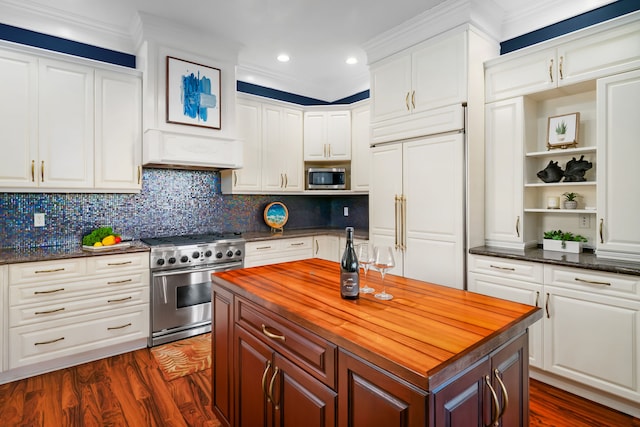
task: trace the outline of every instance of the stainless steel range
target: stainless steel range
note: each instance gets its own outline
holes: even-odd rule
[[[211,285],[210,276],[212,272],[236,269],[244,267],[244,256],[245,242],[240,233],[207,233],[201,234],[148,238],[140,239],[150,247],[151,285],[151,310],[149,347],[204,333],[211,331]]]

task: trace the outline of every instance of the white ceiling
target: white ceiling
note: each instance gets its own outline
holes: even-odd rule
[[[135,53],[130,32],[138,10],[166,18],[198,31],[210,33],[240,44],[237,79],[330,102],[368,89],[368,71],[366,54],[362,47],[364,43],[445,1],[440,0],[79,0],[0,0],[0,22],[129,53]],[[501,41],[506,40],[606,4],[613,0],[478,0],[490,4],[502,18]],[[285,52],[292,58],[288,63],[277,62],[276,55]],[[344,62],[349,55],[360,60],[355,66]]]

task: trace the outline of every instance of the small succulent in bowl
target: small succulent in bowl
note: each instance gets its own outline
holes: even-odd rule
[[[579,194],[574,192],[566,192],[562,194],[565,198],[564,203],[564,208],[567,209],[576,209],[577,207],[577,199],[579,196]]]

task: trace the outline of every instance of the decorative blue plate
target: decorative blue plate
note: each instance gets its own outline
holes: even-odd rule
[[[264,213],[264,217],[265,223],[273,229],[280,230],[284,227],[288,219],[288,211],[286,207],[283,203],[279,202],[272,202],[265,207]]]

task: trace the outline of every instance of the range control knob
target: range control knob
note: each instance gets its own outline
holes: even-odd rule
[[[183,255],[180,260],[183,264],[184,263],[188,261],[188,256],[184,255]]]
[[[161,266],[164,265],[165,261],[163,258],[161,258],[156,261],[157,265]]]
[[[229,250],[228,250],[226,254],[228,258],[229,257],[232,257],[233,255],[233,251]]]
[[[222,252],[217,252],[216,254],[216,258],[218,258],[218,259],[222,258],[223,255]]]
[[[207,250],[204,255],[206,256],[204,257],[210,257],[212,256],[212,252],[211,250]]]
[[[196,253],[195,251],[192,255],[192,257],[195,259],[199,258],[200,254],[200,253],[196,251]]]
[[[176,262],[176,258],[174,257],[170,257],[168,260],[169,264],[174,264]]]
[[[242,254],[241,249],[240,251],[239,249],[235,251],[235,255],[237,256],[241,256]]]

